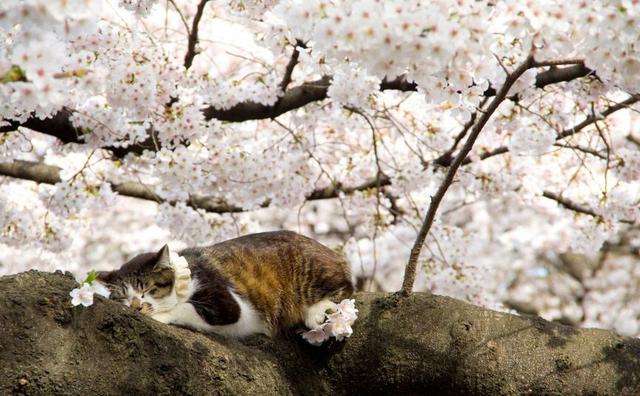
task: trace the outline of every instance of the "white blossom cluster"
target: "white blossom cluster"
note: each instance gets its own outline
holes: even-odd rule
[[[302,338],[312,345],[317,346],[322,344],[330,338],[334,336],[337,341],[342,341],[353,333],[352,326],[357,318],[358,309],[355,308],[355,300],[351,299],[344,299],[336,306],[336,312],[326,313],[326,317],[325,322],[315,328],[302,333]]]
[[[149,15],[152,7],[157,0],[120,0],[120,6],[130,11],[134,12],[137,16],[144,17]]]
[[[65,109],[75,130],[63,140],[23,128],[0,135],[0,162],[27,161],[58,167],[61,181],[49,186],[0,176],[0,274],[35,268],[50,270],[58,267],[80,273],[89,268],[114,268],[135,252],[156,250],[167,241],[179,246],[208,244],[250,232],[287,228],[315,237],[347,255],[356,281],[362,289],[394,291],[401,285],[404,265],[424,215],[448,168],[441,161],[480,104],[493,100],[484,91],[501,88],[507,74],[532,52],[537,61],[559,61],[559,67],[571,67],[582,59],[593,75],[537,88],[537,76],[551,70],[549,66],[532,68],[518,80],[484,128],[442,203],[422,254],[416,287],[498,308],[518,294],[541,299],[540,312],[550,318],[583,316],[585,325],[614,328],[626,334],[639,334],[636,301],[627,293],[606,291],[621,283],[630,291],[637,277],[630,264],[608,263],[597,272],[582,307],[568,299],[582,289],[539,263],[567,250],[592,255],[638,224],[640,196],[640,116],[634,104],[578,131],[573,127],[640,92],[640,7],[635,0],[562,1],[457,1],[301,0],[208,2],[204,9],[192,66],[186,69],[184,60],[197,1],[177,0],[170,2],[117,0],[7,0],[0,2],[0,127],[34,117],[43,119]],[[115,186],[135,182],[154,193],[160,203],[118,196]],[[322,98],[282,113],[261,113],[257,120],[233,119],[249,107],[249,118],[265,108],[278,108],[320,92]],[[281,82],[295,47],[299,57],[286,90]],[[412,86],[413,91],[379,90],[394,82]],[[548,197],[550,193],[587,211],[575,211]],[[233,209],[231,213],[210,213],[196,205],[200,201],[218,210]],[[558,281],[555,290],[538,285],[552,278]],[[629,271],[629,283],[623,283],[619,266]],[[530,287],[509,287],[524,278]],[[606,315],[607,306],[615,306],[618,314]],[[312,200],[323,192],[333,199]],[[453,154],[465,143],[463,135]]]

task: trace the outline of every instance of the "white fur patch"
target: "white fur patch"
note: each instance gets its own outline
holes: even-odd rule
[[[185,302],[180,302],[168,311],[151,313],[151,317],[163,323],[180,325],[204,332],[212,332],[233,337],[244,337],[253,334],[259,333],[269,335],[269,328],[257,311],[249,301],[241,297],[231,290],[229,291],[240,307],[240,316],[237,322],[227,325],[219,325],[213,326],[207,323],[197,312],[195,308],[191,303]],[[189,288],[189,297],[197,290],[197,285],[192,278]]]
[[[240,307],[240,316],[238,321],[232,324],[219,326],[210,326],[212,331],[217,333],[234,337],[244,337],[249,335],[258,333],[268,335],[270,335],[269,329],[266,323],[252,304],[248,300],[241,297],[231,290],[229,288],[229,291]]]

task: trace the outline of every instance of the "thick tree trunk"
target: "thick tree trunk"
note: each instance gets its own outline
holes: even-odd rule
[[[247,394],[265,395],[296,394],[448,394],[491,395],[551,394],[564,395],[611,395],[640,394],[640,340],[621,337],[609,331],[570,328],[534,317],[522,317],[490,311],[449,298],[419,294],[406,298],[385,294],[362,293],[356,296],[360,312],[353,336],[343,343],[336,342],[319,348],[306,345],[296,337],[272,340],[261,336],[242,341],[231,340],[158,323],[123,306],[100,298],[91,308],[71,307],[68,292],[77,285],[70,274],[30,272],[0,278],[0,394],[66,395]]]

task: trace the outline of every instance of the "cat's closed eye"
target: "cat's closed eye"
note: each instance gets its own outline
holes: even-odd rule
[[[150,294],[155,297],[168,294],[171,290],[173,283],[171,282],[165,282],[161,283],[156,283],[149,287],[146,292]]]

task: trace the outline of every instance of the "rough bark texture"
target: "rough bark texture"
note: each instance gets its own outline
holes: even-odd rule
[[[272,340],[265,337],[255,337],[241,342],[158,323],[123,306],[100,298],[90,308],[71,307],[68,292],[77,285],[69,274],[30,272],[0,278],[0,394],[52,395],[170,394],[205,395],[375,394],[560,395],[613,395],[640,394],[640,340],[621,337],[609,331],[570,328],[534,317],[522,317],[490,311],[446,297],[417,294],[404,298],[386,294],[363,293],[356,296],[360,314],[352,336],[344,343],[334,343],[318,348],[306,345],[296,337]]]

